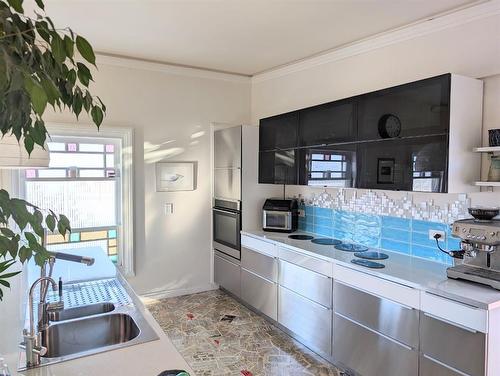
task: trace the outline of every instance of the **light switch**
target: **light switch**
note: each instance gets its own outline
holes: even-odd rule
[[[173,214],[173,203],[166,203],[164,206],[165,215],[169,215]]]

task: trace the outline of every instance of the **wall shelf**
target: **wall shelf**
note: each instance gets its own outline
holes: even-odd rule
[[[500,153],[500,146],[496,146],[494,147],[478,147],[473,149],[473,152],[484,153]]]
[[[482,181],[477,181],[473,184],[476,186],[489,187],[500,187],[500,182],[496,182]]]

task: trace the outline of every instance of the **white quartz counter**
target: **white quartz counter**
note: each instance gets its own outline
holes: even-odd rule
[[[194,374],[185,361],[175,348],[158,324],[136,296],[131,296],[137,309],[141,312],[147,322],[153,329],[159,338],[150,342],[135,345],[33,369],[21,372],[17,372],[19,354],[18,344],[22,341],[22,330],[24,326],[24,309],[26,305],[28,281],[33,279],[35,274],[23,272],[14,279],[10,291],[5,291],[4,301],[0,302],[0,356],[4,357],[13,375],[48,376],[90,375],[94,376],[103,375],[109,376],[116,375],[142,375],[155,376],[167,369],[182,369]],[[88,280],[119,276],[115,267],[103,253],[100,248],[83,248],[73,252],[77,254],[85,255],[96,258],[96,263],[90,267],[58,260],[53,275],[56,279],[61,275],[64,282]]]
[[[351,263],[352,259],[356,258],[353,253],[336,250],[334,246],[319,245],[306,240],[296,240],[288,238],[289,233],[266,232],[258,230],[255,231],[242,231],[242,234],[268,241],[305,254],[339,264],[352,269],[398,283],[425,291],[464,303],[480,308],[490,310],[500,307],[500,292],[490,287],[464,281],[449,279],[446,274],[446,265],[410,256],[383,250],[390,257],[386,260],[376,261],[385,265],[384,269],[372,269]],[[308,234],[299,231],[293,234]]]

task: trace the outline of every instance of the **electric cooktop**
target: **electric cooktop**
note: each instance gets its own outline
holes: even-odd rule
[[[299,234],[291,234],[293,235],[289,235],[288,238],[296,240],[310,240],[314,239],[314,237],[309,235]]]
[[[326,245],[338,245],[342,243],[342,241],[337,239],[329,238],[316,238],[310,241],[315,244]]]
[[[336,244],[335,248],[342,251],[351,252],[363,252],[368,251],[368,247],[366,247],[361,245],[346,243],[342,243],[337,245]]]

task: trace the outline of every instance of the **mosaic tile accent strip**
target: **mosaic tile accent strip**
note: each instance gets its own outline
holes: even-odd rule
[[[350,212],[378,215],[392,216],[400,218],[417,219],[428,221],[450,224],[456,220],[470,217],[466,209],[470,206],[470,198],[465,194],[460,194],[456,201],[440,206],[435,203],[433,199],[426,201],[418,202],[414,201],[414,195],[408,192],[401,199],[393,199],[389,197],[382,191],[377,191],[369,190],[361,192],[356,190],[339,189],[314,193],[310,197],[305,200],[306,205],[323,208],[337,209]]]
[[[429,230],[436,230],[446,232],[445,241],[440,242],[441,247],[448,250],[459,250],[459,240],[451,236],[451,227],[447,224],[416,219],[399,218],[391,216],[359,213],[335,209],[321,208],[310,206],[302,206],[305,212],[305,217],[299,217],[299,229],[322,236],[332,237],[348,242],[358,243],[373,248],[377,248],[409,255],[451,265],[453,262],[451,258],[437,249],[435,240],[429,238]]]
[[[239,303],[220,289],[207,292],[159,300],[152,303],[147,307],[178,350],[198,376],[287,376],[291,375],[316,376],[341,376],[341,371],[274,326]]]

